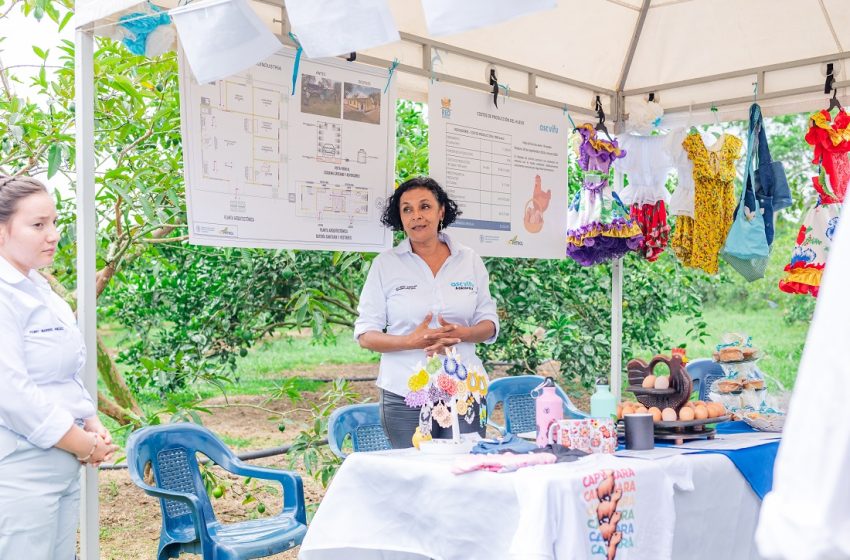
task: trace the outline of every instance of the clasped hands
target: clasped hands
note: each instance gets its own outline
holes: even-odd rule
[[[434,314],[428,313],[424,319],[409,336],[410,344],[413,348],[420,348],[424,349],[428,357],[438,354],[443,354],[446,350],[463,341],[468,334],[468,328],[461,325],[447,322],[443,317],[438,315],[438,321],[441,327],[433,328],[428,327]]]
[[[81,464],[97,467],[105,461],[111,460],[118,446],[113,444],[111,435],[97,417],[86,419],[83,428],[86,432],[93,434],[92,446],[91,451],[88,456],[78,458]]]

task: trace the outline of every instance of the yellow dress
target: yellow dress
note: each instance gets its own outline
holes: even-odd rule
[[[734,192],[735,162],[740,156],[743,142],[735,136],[724,134],[717,149],[708,149],[699,134],[689,134],[681,144],[694,164],[693,175],[695,185],[694,196],[694,217],[678,216],[670,245],[676,255],[685,266],[701,269],[710,274],[716,274],[718,270],[718,257],[733,221],[737,200]]]

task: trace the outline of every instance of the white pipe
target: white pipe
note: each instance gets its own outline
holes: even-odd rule
[[[75,36],[75,99],[77,238],[77,317],[87,350],[87,359],[82,375],[85,386],[97,404],[96,290],[95,286],[96,264],[96,248],[94,128],[94,57],[93,32],[85,29],[77,29]],[[99,560],[98,474],[96,469],[85,467],[81,473],[80,551],[82,560]]]
[[[623,259],[619,258],[612,261],[611,313],[611,359],[610,382],[611,390],[618,402],[621,398],[622,372],[622,315]],[[620,193],[624,184],[624,178],[623,173],[615,170],[615,190]]]

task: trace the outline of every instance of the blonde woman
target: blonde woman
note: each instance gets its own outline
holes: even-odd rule
[[[0,558],[40,560],[74,560],[79,512],[79,470],[81,464],[96,466],[110,458],[116,449],[109,433],[99,421],[93,402],[79,377],[87,354],[71,308],[54,292],[37,270],[52,264],[59,237],[56,226],[57,216],[53,199],[43,184],[32,178],[0,175],[0,361],[0,477]]]

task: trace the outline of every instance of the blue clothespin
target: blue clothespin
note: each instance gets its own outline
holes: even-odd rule
[[[291,40],[295,43],[297,48],[293,70],[292,81],[292,88],[291,95],[294,95],[299,71],[300,62],[303,51],[303,49],[300,43],[296,36],[291,32],[289,32],[289,36]]]
[[[510,93],[510,89],[509,85],[505,84],[498,83],[498,87],[503,91],[503,96],[507,98],[507,96],[508,98]]]
[[[384,93],[386,94],[388,90],[391,81],[395,70],[399,64],[398,58],[394,58],[394,59],[388,70],[388,77],[387,82],[384,89]]]
[[[563,108],[563,112],[564,114],[568,119],[573,128],[573,130],[577,129],[577,127],[574,121],[571,116],[566,104],[565,104]]]

